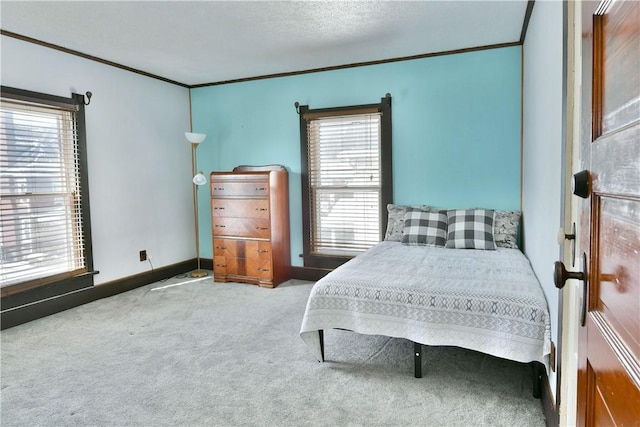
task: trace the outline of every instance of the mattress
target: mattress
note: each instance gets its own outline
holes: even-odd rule
[[[542,362],[548,369],[548,356],[550,352],[550,320],[546,299],[528,260],[519,249],[499,248],[495,250],[451,249],[429,246],[410,246],[397,242],[383,241],[328,274],[314,285],[308,300],[300,331],[301,337],[318,360],[322,360],[319,330],[338,328],[365,334],[381,335],[406,339],[429,346],[456,346],[519,362]]]

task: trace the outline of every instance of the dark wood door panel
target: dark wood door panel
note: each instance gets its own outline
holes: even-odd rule
[[[605,1],[599,2],[583,2],[582,32],[583,36],[582,65],[583,84],[582,137],[581,144],[582,168],[590,171],[592,192],[582,205],[580,215],[581,232],[580,249],[588,254],[588,308],[585,326],[579,330],[577,419],[579,425],[640,425],[640,3],[633,1]]]
[[[640,246],[640,201],[609,198],[601,198],[598,218],[601,220],[598,225],[599,259],[594,274],[592,291],[594,295],[593,301],[596,305],[593,309],[601,312],[606,323],[626,344],[636,360],[640,362],[640,255],[637,250]]]
[[[596,316],[589,319],[588,350],[589,355],[588,374],[591,413],[587,417],[587,425],[600,426],[636,426],[640,424],[640,393],[637,382],[638,378],[634,379],[628,375],[630,368],[629,363],[633,363],[630,359],[620,360],[619,355],[619,344],[615,342],[615,336],[606,330],[606,322]]]
[[[593,192],[609,195],[628,195],[640,194],[640,145],[640,126],[636,123],[617,131],[603,136],[593,143],[591,148],[592,164],[591,172],[593,181]]]
[[[626,126],[637,120],[640,106],[640,98],[637,91],[628,89],[640,87],[640,79],[637,72],[640,67],[640,1],[619,1],[614,3],[601,22],[603,36],[601,41],[604,45],[602,49],[604,63],[602,67],[604,74],[602,92],[602,134],[606,134]]]

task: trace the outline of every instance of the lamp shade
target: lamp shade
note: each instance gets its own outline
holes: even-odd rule
[[[205,140],[206,136],[206,134],[195,133],[189,132],[185,132],[185,136],[188,141],[193,144],[198,144]]]
[[[193,183],[199,186],[203,185],[207,183],[207,179],[206,178],[203,174],[204,173],[200,172],[196,174],[193,179]]]

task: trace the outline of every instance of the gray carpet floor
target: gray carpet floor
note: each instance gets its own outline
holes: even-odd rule
[[[532,397],[531,367],[458,348],[426,348],[423,379],[413,378],[412,344],[406,340],[334,330],[325,332],[326,363],[317,363],[299,336],[300,325],[312,282],[289,281],[272,290],[251,285],[173,278],[2,331],[0,369],[1,394],[0,419],[1,426],[428,426],[545,426],[541,402]]]

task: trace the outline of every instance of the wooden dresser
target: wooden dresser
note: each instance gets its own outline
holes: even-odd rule
[[[285,281],[290,279],[290,247],[288,185],[288,174],[283,166],[265,166],[261,167],[239,166],[232,172],[212,172],[210,176],[214,267],[214,281],[219,282],[237,282],[250,283],[272,288]]]

